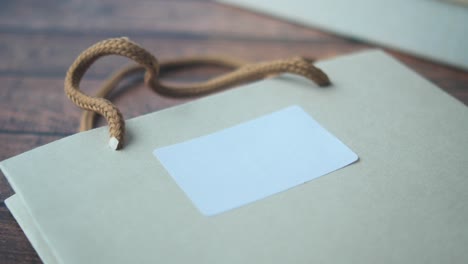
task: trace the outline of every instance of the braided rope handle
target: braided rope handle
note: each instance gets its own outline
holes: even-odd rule
[[[245,61],[221,56],[194,56],[184,58],[165,60],[159,61],[160,70],[159,74],[159,78],[163,78],[165,74],[188,68],[204,66],[213,66],[233,70],[247,64]],[[111,91],[116,88],[121,81],[133,75],[143,75],[145,71],[144,66],[136,64],[119,70],[113,74],[105,82],[94,95],[94,97],[99,97],[106,98]],[[82,112],[80,123],[79,131],[86,131],[92,129],[94,125],[95,118],[97,114],[96,112],[86,110]]]
[[[145,83],[155,91],[164,95],[177,97],[201,95],[229,87],[262,79],[268,76],[284,73],[291,73],[300,75],[322,86],[330,84],[328,76],[318,68],[313,65],[310,60],[299,57],[289,59],[249,64],[232,60],[208,57],[198,57],[185,60],[176,60],[167,62],[161,65],[152,54],[127,38],[114,38],[98,42],[81,53],[70,67],[65,78],[65,92],[69,99],[82,109],[94,112],[104,116],[108,123],[110,137],[109,144],[114,151],[123,147],[125,128],[125,123],[122,115],[118,108],[104,97],[124,77],[132,73],[145,70]],[[136,61],[138,65],[127,68],[114,75],[102,88],[96,97],[89,96],[80,91],[79,85],[88,68],[99,58],[108,55],[120,55]],[[212,64],[233,67],[233,71],[204,82],[185,85],[164,84],[158,79],[160,70],[198,63]],[[81,128],[90,126],[89,118],[84,124],[82,119]]]

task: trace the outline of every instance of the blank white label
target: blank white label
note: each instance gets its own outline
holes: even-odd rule
[[[301,108],[297,106],[292,106],[281,110],[229,128],[207,135],[184,142],[154,150],[154,154],[188,197],[203,214],[211,216],[258,200],[293,187],[349,165],[357,160],[358,156],[338,139],[322,127],[309,115]]]

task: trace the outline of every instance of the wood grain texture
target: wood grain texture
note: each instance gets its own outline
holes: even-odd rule
[[[0,161],[33,148],[75,133],[79,122],[80,110],[68,101],[63,92],[63,80],[66,71],[77,55],[91,44],[108,37],[127,36],[150,50],[159,58],[170,58],[183,56],[207,54],[225,54],[251,61],[282,58],[297,55],[303,55],[323,59],[375,47],[371,45],[240,9],[204,0],[109,0],[95,1],[73,0],[45,0],[41,1],[25,0],[2,0],[0,4],[0,84]],[[409,67],[468,105],[468,76],[466,72],[391,50],[386,50]],[[162,97],[153,93],[136,78],[123,84],[112,96],[113,101],[120,107],[126,118],[132,117],[183,103],[191,99],[174,99]],[[41,263],[36,254],[4,204],[0,203],[0,264],[22,263]],[[108,74],[129,62],[124,58],[106,57],[91,68],[82,84],[82,89],[90,94],[95,90]],[[221,72],[218,70],[208,68],[172,75],[170,79],[182,81],[200,81]],[[14,194],[4,177],[0,172],[0,201]],[[105,125],[102,119],[98,124]]]
[[[301,41],[281,40],[274,41],[255,39],[194,38],[189,35],[180,34],[184,37],[160,36],[140,36],[131,33],[125,35],[149,50],[159,59],[193,55],[228,54],[248,60],[264,60],[299,55],[306,55],[316,58],[326,58],[368,48],[369,46],[359,43],[341,40],[305,40]],[[108,34],[90,35],[78,35],[64,36],[56,33],[44,35],[38,33],[20,34],[0,32],[0,39],[5,42],[0,46],[0,55],[7,63],[0,64],[0,70],[3,74],[28,75],[42,75],[62,78],[69,66],[81,51],[100,40],[121,35]],[[89,72],[91,78],[102,78],[111,70],[116,70],[129,60],[113,56],[104,58],[97,63]]]
[[[37,30],[66,34],[128,34],[157,36],[158,35],[178,36],[189,35],[199,38],[212,36],[218,38],[255,38],[262,39],[269,38],[274,39],[283,38],[296,40],[309,39],[327,39],[323,33],[261,16],[232,7],[211,1],[175,0],[136,1],[116,0],[87,1],[81,0],[73,0],[63,1],[59,0],[27,1],[3,0],[0,12],[0,24],[5,25],[11,30],[17,30],[25,33]],[[17,19],[19,15],[22,19]]]

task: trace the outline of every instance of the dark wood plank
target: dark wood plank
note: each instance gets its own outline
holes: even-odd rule
[[[321,40],[301,41],[279,41],[243,39],[233,40],[217,39],[202,39],[189,37],[182,39],[167,37],[146,37],[129,35],[130,38],[152,52],[156,57],[160,59],[187,56],[213,54],[225,54],[242,59],[254,61],[258,60],[275,59],[299,55],[305,55],[316,58],[325,58],[360,50],[370,46],[342,40],[334,41]],[[80,36],[46,35],[39,33],[26,35],[0,32],[0,38],[4,42],[0,47],[0,56],[4,60],[0,65],[0,74],[7,75],[26,75],[63,77],[66,71],[78,54],[93,44],[106,38],[120,36],[112,35],[99,36],[89,35]],[[93,78],[103,78],[111,71],[117,69],[129,61],[115,56],[103,58],[89,71],[89,76]]]
[[[180,32],[206,36],[213,36],[229,38],[268,38],[275,39],[279,38],[292,40],[325,38],[333,36],[288,23],[284,23],[278,20],[211,1],[176,1],[158,0],[154,1],[142,0],[127,1],[123,0],[108,0],[94,1],[72,0],[65,1],[53,0],[36,1],[16,0],[3,0],[0,4],[0,30],[18,30],[26,33],[32,30],[39,30],[43,32],[55,33],[78,34],[84,32],[93,34],[107,32],[115,35],[126,34],[151,35],[167,35],[178,36]]]
[[[5,88],[0,90],[0,129],[0,133],[7,133],[11,135],[15,133],[34,133],[38,135],[41,133],[63,136],[74,132],[79,123],[79,111],[73,107],[64,95],[63,88],[63,81],[58,79],[45,79],[6,77],[0,77],[2,83]],[[8,140],[1,143],[3,143],[8,146]]]

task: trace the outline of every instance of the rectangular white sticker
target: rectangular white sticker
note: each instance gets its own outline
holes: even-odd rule
[[[322,127],[309,115],[301,108],[297,106],[292,106],[278,111],[232,127],[211,134],[173,145],[156,149],[153,153],[190,199],[203,214],[210,216],[250,203],[301,184],[346,166],[356,161],[358,156],[339,140]]]

